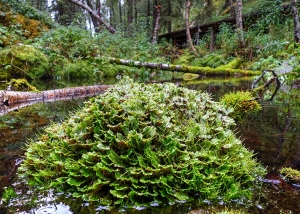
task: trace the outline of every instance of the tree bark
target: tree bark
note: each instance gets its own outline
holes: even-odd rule
[[[189,21],[189,17],[191,5],[191,0],[187,0],[186,9],[185,17],[186,31],[187,40],[189,45],[189,48],[193,51],[195,55],[198,55],[194,47],[191,36],[190,31]]]
[[[8,91],[0,90],[0,116],[8,112],[30,105],[40,102],[50,102],[60,100],[65,100],[83,97],[87,97],[97,95],[103,93],[111,86],[107,85],[96,85],[94,86],[86,86],[70,88],[57,89],[39,92],[28,92]]]
[[[245,45],[244,37],[243,26],[242,11],[243,3],[242,5],[242,0],[237,0],[236,3],[236,25],[237,31],[239,42],[241,47],[244,47]]]
[[[297,6],[297,0],[291,0],[291,4],[293,17],[294,23],[294,38],[296,43],[299,43],[300,41],[300,29],[299,18],[299,14]]]
[[[152,44],[158,43],[157,42],[158,33],[159,29],[159,24],[161,11],[161,7],[160,5],[156,5],[154,6],[156,10],[155,10],[156,15],[155,18],[156,16],[154,31],[153,33]]]
[[[117,31],[106,22],[93,10],[88,5],[81,2],[77,0],[68,0],[71,2],[79,6],[89,12],[91,16],[92,16],[97,19],[98,22],[100,22],[100,24],[104,25],[107,30],[113,34]]]

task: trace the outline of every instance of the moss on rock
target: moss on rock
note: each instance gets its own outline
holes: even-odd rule
[[[179,87],[173,84],[154,84],[146,85],[124,80],[110,89],[106,93],[88,101],[85,106],[66,121],[61,124],[53,124],[45,129],[43,134],[39,136],[37,140],[31,140],[27,147],[24,161],[19,169],[30,185],[37,187],[50,188],[68,193],[88,201],[95,201],[105,205],[114,204],[125,206],[148,205],[154,202],[160,203],[193,200],[196,196],[205,199],[217,199],[229,200],[244,197],[251,197],[254,181],[257,177],[262,175],[264,171],[253,158],[253,153],[247,150],[231,129],[234,124],[234,120],[228,116],[229,110],[223,104],[213,101],[208,93],[204,93]]]

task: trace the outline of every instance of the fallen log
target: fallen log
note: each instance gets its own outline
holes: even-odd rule
[[[0,90],[0,103],[1,101],[0,110],[0,116],[11,111],[27,106],[40,102],[51,102],[59,100],[65,100],[93,96],[105,92],[111,85],[95,85],[93,86],[85,86],[69,88],[50,90],[38,92],[24,92],[14,91]]]
[[[206,76],[220,76],[224,75],[233,76],[241,76],[260,75],[262,71],[254,71],[250,70],[236,69],[230,68],[226,66],[221,66],[216,68],[206,67],[193,66],[179,65],[169,64],[163,63],[145,62],[122,59],[121,59],[110,57],[107,59],[112,63],[129,66],[136,67],[143,67],[153,69],[155,69],[173,71],[188,73],[201,74],[199,75]]]

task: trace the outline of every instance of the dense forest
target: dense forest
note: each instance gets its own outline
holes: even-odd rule
[[[41,205],[43,194],[50,198],[54,192],[57,207],[63,208],[61,201],[70,206],[73,213],[136,213],[140,209],[155,213],[193,213],[192,208],[198,213],[211,206],[206,213],[217,213],[225,207],[225,213],[242,213],[254,209],[258,213],[271,209],[284,213],[297,213],[299,207],[284,207],[283,212],[273,205],[283,203],[279,198],[273,199],[274,188],[277,194],[292,194],[286,197],[292,203],[299,202],[299,154],[300,150],[299,131],[300,42],[299,3],[294,0],[0,0],[0,89],[1,109],[0,137],[7,140],[0,146],[0,194],[1,198],[0,212],[28,211],[33,212],[51,208],[50,203]],[[60,107],[66,111],[68,104],[58,104],[67,95],[75,106],[76,111],[63,121],[60,114],[54,123],[45,121]],[[217,90],[222,87],[210,83],[214,81],[230,82],[216,98],[197,87],[207,80],[208,88]],[[58,103],[46,113],[39,110],[47,107],[24,108],[37,102],[45,103],[49,101]],[[10,137],[23,132],[24,127],[28,130],[13,147]],[[74,98],[89,94],[94,97],[75,103]],[[24,198],[38,190],[38,195],[23,203]],[[245,134],[245,141],[240,138],[240,131]],[[27,136],[37,135],[25,141]],[[11,155],[10,150],[19,151]],[[23,104],[29,100],[35,102]],[[18,101],[21,105],[13,106]]]
[[[160,63],[188,66],[193,66],[177,70],[194,73],[203,73],[203,66],[207,70],[212,69],[213,74],[228,74],[245,70],[260,71],[277,67],[284,61],[298,54],[299,30],[298,10],[296,1],[271,0],[221,1],[198,0],[194,1],[152,1],[148,0],[108,1],[79,1],[73,0],[59,1],[1,0],[0,7],[1,14],[0,21],[1,79],[8,79],[12,77],[24,77],[28,79],[51,78],[68,78],[115,76],[121,73],[135,73],[138,77],[142,74],[147,76],[156,69],[160,70]],[[178,48],[170,38],[158,36],[171,32],[185,30],[187,39]],[[202,32],[200,26],[197,32],[192,34],[189,29],[232,17],[232,22],[219,22],[217,28],[211,27]],[[137,64],[132,60],[139,61],[138,66],[132,67],[124,66],[119,59],[130,60],[124,65]],[[141,66],[141,62],[149,62],[158,63],[154,66]],[[168,66],[167,70],[176,70],[174,66]],[[221,67],[227,65],[227,70]],[[111,61],[110,57],[117,58]],[[229,70],[229,68],[241,70]]]

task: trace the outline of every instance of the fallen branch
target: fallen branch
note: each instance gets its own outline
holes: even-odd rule
[[[229,68],[225,66],[221,66],[216,68],[207,67],[191,66],[179,65],[160,63],[148,62],[144,62],[129,60],[114,58],[111,57],[107,59],[112,63],[123,65],[137,67],[143,67],[153,69],[155,69],[173,71],[188,73],[192,73],[199,74],[203,76],[207,76],[228,75],[235,75],[240,76],[255,75],[259,75],[262,73],[259,71],[246,70]]]

